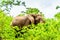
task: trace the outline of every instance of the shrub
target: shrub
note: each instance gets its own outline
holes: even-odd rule
[[[4,40],[60,40],[60,21],[59,20],[51,19],[53,18],[49,19],[46,19],[46,23],[45,24],[41,23],[39,23],[36,25],[32,24],[28,26],[24,26],[21,31],[18,32],[14,30],[15,29],[18,30],[20,29],[16,26],[13,30],[12,26],[11,28],[10,24],[12,19],[12,17],[8,16],[2,11],[0,11],[0,37]]]

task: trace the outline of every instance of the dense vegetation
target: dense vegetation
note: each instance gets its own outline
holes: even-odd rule
[[[13,5],[18,6],[22,5],[26,7],[25,2],[19,1],[21,0],[16,0],[16,2],[15,4],[15,0],[1,0],[0,6],[0,10],[1,8],[2,10],[2,7],[5,7],[5,9],[3,9],[3,11],[1,10],[0,11],[0,40],[2,39],[3,40],[60,40],[60,12],[57,13],[54,17],[55,18],[43,18],[45,19],[45,23],[39,23],[36,25],[32,24],[26,27],[26,26],[22,28],[22,30],[18,32],[16,31],[20,29],[16,26],[14,29],[11,25],[10,27],[10,24],[11,22],[13,17],[9,16],[7,16],[7,15],[4,11],[8,11],[8,13],[9,13],[11,9],[13,6]],[[38,14],[36,13],[40,12],[38,9],[34,8],[33,9],[28,7],[29,8],[25,8],[27,9],[25,13],[27,14],[32,13]],[[60,6],[57,6],[56,9],[60,8]],[[20,14],[20,16],[24,15],[25,14]],[[44,16],[43,13],[42,16]],[[22,12],[24,12],[23,10]]]
[[[59,17],[60,13],[57,13],[55,16],[55,18],[49,18],[51,19],[47,18],[48,19],[45,18],[46,23],[45,24],[43,23],[39,23],[36,25],[32,24],[27,27],[23,27],[21,31],[19,32],[15,31],[14,29],[18,30],[20,29],[16,26],[15,28],[11,28],[13,27],[11,26],[10,25],[12,18],[11,16],[7,16],[6,13],[1,10],[0,11],[0,39],[7,40],[60,40],[60,18],[59,20],[60,15]]]

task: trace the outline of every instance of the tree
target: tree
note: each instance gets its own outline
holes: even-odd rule
[[[38,14],[36,13],[41,12],[36,8],[25,8],[27,9],[25,13],[28,14],[33,13]]]
[[[25,2],[21,2],[20,0],[1,0],[0,4],[0,8],[4,7],[6,8],[2,10],[9,12],[10,12],[11,8],[15,5],[16,6],[20,6],[21,4],[26,7]]]

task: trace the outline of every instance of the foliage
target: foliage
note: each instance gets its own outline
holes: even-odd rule
[[[17,16],[24,16],[26,14],[21,13]]]
[[[14,36],[14,31],[10,26],[10,24],[12,17],[6,16],[6,15],[1,9],[0,11],[0,35],[3,39],[7,39],[11,37],[12,39]]]
[[[60,6],[56,6],[56,9],[60,8]]]
[[[4,7],[4,9],[2,10],[7,11],[9,12],[13,6],[18,6],[22,5],[26,7],[25,2],[21,2],[20,0],[1,0],[0,4],[0,8]]]
[[[36,14],[40,11],[36,8],[27,8],[26,13],[28,14],[32,13]]]
[[[28,26],[24,26],[21,31],[17,32],[17,30],[19,30],[19,28],[17,26],[14,28],[12,26],[10,26],[10,24],[12,19],[12,17],[6,15],[2,10],[0,10],[0,37],[2,37],[3,40],[60,40],[60,20],[56,20],[54,18],[51,18],[51,19],[45,19],[46,22],[45,23],[39,23],[37,25],[32,24]],[[16,29],[14,30],[14,29]],[[16,30],[16,31],[15,31]]]
[[[55,18],[60,19],[60,13],[59,11],[56,15],[55,13]]]

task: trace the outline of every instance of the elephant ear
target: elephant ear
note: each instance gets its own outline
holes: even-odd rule
[[[27,16],[28,18],[31,22],[32,23],[34,24],[34,18],[30,15]]]

